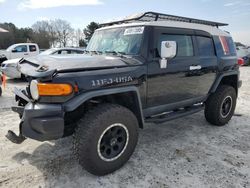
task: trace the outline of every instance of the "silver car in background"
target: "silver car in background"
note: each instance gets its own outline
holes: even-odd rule
[[[1,70],[3,74],[4,74],[8,77],[14,79],[18,78],[22,78],[25,79],[25,76],[21,74],[21,73],[17,68],[17,66],[19,62],[21,59],[19,58],[17,59],[13,59],[4,61],[1,66]],[[42,56],[55,55],[55,56],[60,55],[64,56],[65,55],[82,54],[84,53],[84,49],[74,48],[53,48],[46,50],[39,54],[38,56]]]

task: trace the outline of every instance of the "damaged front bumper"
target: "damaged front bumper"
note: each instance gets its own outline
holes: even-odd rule
[[[13,111],[18,113],[21,118],[21,121],[19,127],[20,132],[18,137],[13,131],[8,131],[7,138],[11,141],[18,144],[23,142],[26,137],[34,139],[40,141],[52,140],[57,139],[63,137],[64,133],[64,112],[61,104],[45,104],[35,103],[31,101],[32,100],[27,101],[27,97],[25,100],[28,102],[23,108],[22,106],[12,107]],[[15,89],[14,93],[20,98],[23,92],[17,91]],[[21,97],[23,99],[26,97]]]

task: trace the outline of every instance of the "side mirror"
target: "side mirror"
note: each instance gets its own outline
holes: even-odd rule
[[[177,45],[176,41],[162,41],[161,46],[161,55],[160,64],[160,68],[167,68],[167,60],[175,57],[177,53]]]
[[[14,53],[18,51],[15,49],[12,50],[13,54]]]

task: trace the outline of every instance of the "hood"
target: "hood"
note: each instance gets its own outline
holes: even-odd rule
[[[94,70],[111,68],[118,67],[133,66],[141,64],[141,63],[133,58],[118,57],[112,56],[96,55],[90,56],[92,55],[84,55],[70,55],[60,56],[56,55],[48,56],[37,56],[28,58],[21,61],[19,65],[19,70],[24,74],[34,77],[41,77],[48,76],[56,72],[72,72],[77,71]]]
[[[15,64],[13,63],[18,64],[21,59],[22,58],[16,58],[18,59],[13,59],[4,61],[3,64]]]

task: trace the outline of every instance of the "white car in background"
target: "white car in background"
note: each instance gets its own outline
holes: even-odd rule
[[[8,77],[13,79],[18,78],[26,79],[25,78],[25,76],[21,74],[19,70],[18,71],[17,66],[19,62],[22,58],[16,58],[18,59],[13,59],[4,61],[1,66],[1,70],[3,74],[4,74]],[[73,48],[53,48],[42,52],[37,56],[55,55],[55,56],[60,55],[66,55],[79,54],[83,54],[84,52],[84,50],[83,49]]]
[[[35,56],[39,54],[39,48],[37,44],[33,43],[20,43],[12,45],[5,50],[0,50],[0,66],[3,61],[8,60],[19,58],[25,58]]]

